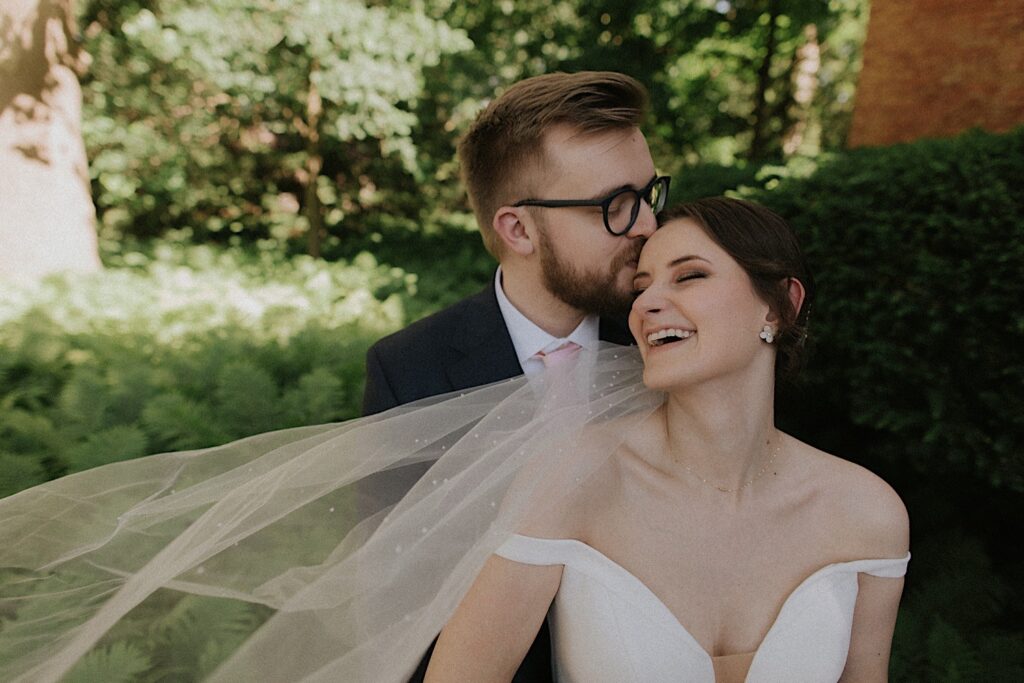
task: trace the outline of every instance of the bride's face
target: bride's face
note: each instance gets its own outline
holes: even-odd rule
[[[644,381],[651,388],[665,390],[694,384],[757,368],[772,370],[775,351],[758,336],[770,317],[770,308],[756,293],[747,272],[690,218],[672,220],[659,229],[646,243],[641,253],[634,282],[636,297],[629,316],[630,329],[637,342],[645,364]]]

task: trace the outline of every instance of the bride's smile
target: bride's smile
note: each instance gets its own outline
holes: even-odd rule
[[[650,347],[657,347],[683,340],[690,338],[696,332],[693,330],[684,330],[677,328],[667,328],[651,332],[646,335],[647,342]]]

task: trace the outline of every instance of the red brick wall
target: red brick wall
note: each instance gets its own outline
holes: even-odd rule
[[[849,144],[853,146],[890,144],[925,137],[947,137],[976,126],[992,131],[1003,131],[1024,123],[1024,0],[872,0],[862,71],[859,80]]]

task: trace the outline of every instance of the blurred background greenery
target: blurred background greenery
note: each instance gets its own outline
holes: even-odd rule
[[[494,273],[457,179],[454,143],[486,100],[519,78],[556,70],[613,69],[634,75],[650,88],[653,108],[644,127],[660,170],[673,176],[673,201],[725,193],[755,199],[783,214],[798,230],[819,283],[819,298],[811,319],[812,357],[802,379],[779,395],[780,423],[799,437],[872,468],[892,483],[911,509],[914,554],[894,646],[892,678],[897,681],[1024,681],[1021,593],[1024,563],[1019,544],[1024,473],[1024,286],[1019,270],[1024,258],[1024,129],[865,149],[846,149],[868,16],[868,0],[534,0],[461,3],[443,0],[309,2],[305,0],[80,0],[73,18],[83,100],[82,126],[103,271],[5,285],[0,292],[0,496],[88,467],[156,452],[202,447],[277,428],[345,419],[359,414],[364,351],[375,339],[476,290]],[[168,631],[98,650],[78,674],[85,680],[173,680],[182,662],[159,652],[228,651],[248,613],[207,620],[203,639],[178,627],[201,609],[186,599],[162,626]]]

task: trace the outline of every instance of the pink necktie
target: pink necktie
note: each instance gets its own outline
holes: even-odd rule
[[[580,345],[570,341],[549,352],[540,351],[534,356],[541,359],[544,363],[546,368],[555,367],[575,357],[581,347]]]

